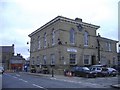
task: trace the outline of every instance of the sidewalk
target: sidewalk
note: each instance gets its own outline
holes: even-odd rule
[[[111,87],[120,89],[120,84],[114,84],[116,85],[111,85]]]
[[[83,77],[72,77],[72,76],[71,77],[70,76],[64,76],[64,75],[54,75],[54,77],[52,77],[52,74],[30,73],[30,72],[22,72],[22,73],[25,73],[30,75],[41,76],[41,77],[46,77],[53,80],[59,80],[59,81],[71,82],[71,83],[81,84],[81,85],[86,85],[86,86],[94,86],[94,88],[106,88],[106,84],[105,87],[104,87],[104,84],[102,85],[98,83],[92,83],[92,82],[89,82],[89,80],[97,80],[93,78],[87,79],[87,78],[83,78]],[[107,86],[107,87],[111,87],[111,88],[117,88],[117,89],[120,88],[120,84],[116,84],[115,86],[114,84],[111,83],[111,85]],[[99,78],[98,79],[99,79]],[[103,79],[103,78],[102,78]],[[97,82],[97,81],[96,82]],[[93,87],[92,88],[93,88]]]
[[[40,76],[52,78],[62,79],[66,79],[75,78],[77,77],[73,77],[61,75],[56,75],[55,73],[54,77],[52,77],[52,74],[48,74],[36,73],[24,72],[22,72],[30,75],[33,75]]]

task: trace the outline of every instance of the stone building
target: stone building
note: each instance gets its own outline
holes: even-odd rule
[[[5,70],[10,69],[10,59],[13,55],[14,57],[14,44],[11,46],[0,46],[0,62],[4,68]]]
[[[99,30],[100,26],[95,25],[83,22],[82,19],[78,18],[74,19],[76,20],[60,16],[57,16],[57,17],[47,23],[30,34],[29,35],[30,39],[31,37],[30,50],[30,65],[31,65],[35,66],[37,70],[40,70],[42,67],[47,66],[50,70],[51,72],[51,66],[54,66],[55,73],[58,74],[63,74],[63,70],[77,65],[80,66],[88,66],[96,64],[105,64],[109,65],[109,66],[117,63],[117,54],[116,45],[117,41],[101,37],[99,34],[97,37],[96,32],[98,28]]]

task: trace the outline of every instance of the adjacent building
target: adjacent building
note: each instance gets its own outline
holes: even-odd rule
[[[0,62],[2,66],[3,66],[5,70],[10,69],[10,60],[13,55],[14,57],[14,44],[11,46],[0,46]]]
[[[43,68],[41,67],[47,66],[50,70],[51,72],[51,66],[54,66],[55,73],[58,74],[63,74],[63,70],[75,66],[88,66],[96,64],[105,64],[109,66],[111,66],[115,64],[117,64],[117,54],[116,45],[117,41],[105,38],[100,36],[101,35],[96,35],[97,29],[101,28],[100,27],[100,26],[95,25],[84,22],[80,18],[70,19],[65,17],[59,16],[57,16],[57,17],[47,23],[30,34],[29,35],[30,39],[31,37],[30,46],[30,64],[31,66],[35,66],[37,70],[39,70]]]
[[[22,71],[24,67],[25,61],[25,60],[22,55],[21,57],[21,54],[18,54],[16,55],[11,57],[10,60],[10,66],[11,70]]]

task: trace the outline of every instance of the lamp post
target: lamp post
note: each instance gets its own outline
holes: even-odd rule
[[[54,77],[54,73],[53,66],[55,65],[51,65],[52,72],[51,70],[52,77]]]

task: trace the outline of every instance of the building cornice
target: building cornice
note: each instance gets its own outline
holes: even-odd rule
[[[87,23],[80,21],[82,22],[78,21],[75,21],[77,20],[67,18],[62,16],[57,16],[57,17],[53,19],[44,25],[39,28],[35,31],[28,35],[30,37],[38,32],[48,26],[56,22],[57,21],[61,20],[64,21],[76,24],[81,24],[81,25],[93,28],[97,29],[101,27],[99,26]]]

